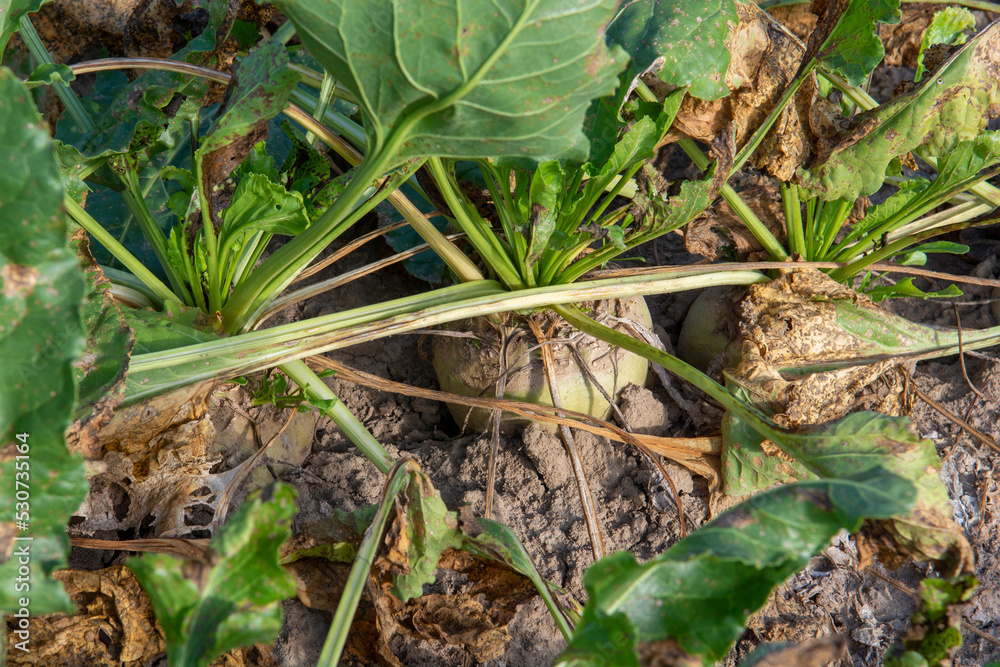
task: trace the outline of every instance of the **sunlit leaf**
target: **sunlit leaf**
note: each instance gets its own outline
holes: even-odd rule
[[[586,158],[588,149],[580,127],[590,100],[612,93],[627,59],[620,50],[609,51],[604,42],[603,28],[616,6],[612,0],[586,0],[570,4],[556,0],[500,0],[488,3],[453,0],[430,4],[417,0],[335,0],[331,2],[278,0],[275,4],[295,23],[298,36],[327,71],[359,98],[370,151],[376,152],[392,141],[396,163],[415,156],[478,157],[525,156]]]

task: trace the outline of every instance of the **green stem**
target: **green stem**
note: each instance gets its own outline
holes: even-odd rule
[[[275,32],[272,36],[272,39],[279,42],[283,45],[287,45],[295,34],[295,27],[292,21],[287,19]]]
[[[331,101],[336,82],[328,73],[324,73],[320,90],[318,102],[312,112],[313,117],[322,122]],[[316,135],[310,131],[306,136],[306,141],[312,145],[315,145],[316,139]]]
[[[175,293],[181,296],[181,302],[190,305],[194,303],[185,286],[184,280],[177,272],[169,260],[167,248],[167,240],[163,232],[153,218],[145,202],[135,169],[128,164],[118,174],[125,188],[121,195],[128,209],[139,225],[143,235],[150,244]]]
[[[91,118],[76,95],[68,84],[59,82],[53,86],[56,93],[79,129],[84,133],[90,132],[95,126]],[[50,54],[35,30],[30,19],[30,13],[25,13],[20,20],[20,34],[37,64],[54,64]]]
[[[254,313],[264,307],[268,301],[276,296],[331,242],[350,226],[341,224],[389,162],[390,157],[380,154],[368,156],[358,167],[353,177],[341,195],[305,230],[276,251],[241,284],[236,289],[222,310],[224,325],[228,334],[242,330]]]
[[[460,227],[467,235],[468,240],[472,243],[479,255],[510,289],[522,289],[525,284],[499,241],[476,212],[475,219],[470,215],[471,211],[456,192],[450,175],[445,168],[441,158],[432,157],[427,159],[427,164],[436,182],[441,193]]]
[[[246,374],[310,356],[389,336],[469,318],[503,312],[527,310],[559,304],[697,289],[713,285],[762,283],[769,279],[757,271],[719,271],[718,267],[690,267],[652,276],[632,276],[564,285],[557,285],[507,292],[494,280],[460,284],[393,301],[170,350],[132,356],[126,401],[130,403],[197,381]]]
[[[926,239],[950,232],[959,230],[971,226],[967,221],[942,227],[936,227],[918,234],[908,236],[888,244],[884,247],[876,250],[841,268],[833,271],[829,274],[831,278],[840,282],[844,282],[871,264],[892,256],[912,245]],[[979,222],[977,226],[996,223],[999,219]]]
[[[68,195],[64,195],[64,206],[71,217],[100,243],[138,279],[142,281],[153,294],[161,301],[171,300],[181,302],[179,298],[161,281],[110,234],[82,207]]]
[[[202,230],[208,278],[209,306],[208,315],[212,316],[221,311],[223,306],[221,283],[222,277],[219,272],[219,254],[220,250],[215,231],[215,227],[203,176],[200,155],[196,155],[195,166],[196,186],[201,211]]]
[[[349,634],[350,628],[378,550],[382,542],[382,535],[394,506],[395,498],[404,488],[416,468],[416,464],[410,461],[404,461],[399,463],[389,476],[384,489],[383,496],[372,522],[365,533],[342,593],[325,642],[318,660],[317,667],[334,667],[338,664]]]
[[[783,182],[781,184],[782,202],[784,210],[786,230],[789,248],[803,258],[811,260],[806,251],[802,218],[797,186]]]
[[[785,434],[762,413],[755,408],[739,400],[711,378],[683,361],[635,338],[600,324],[583,313],[576,305],[553,305],[553,309],[569,323],[581,331],[618,347],[642,356],[699,389],[722,405],[726,411],[736,415],[748,422],[753,428],[778,444]]]
[[[301,360],[294,360],[281,365],[280,369],[312,398],[324,401],[332,401],[331,407],[322,411],[324,415],[329,417],[351,441],[383,474],[387,474],[396,463],[392,457],[326,384]]]

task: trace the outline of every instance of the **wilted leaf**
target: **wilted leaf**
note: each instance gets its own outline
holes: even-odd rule
[[[883,467],[912,482],[918,490],[914,508],[910,515],[865,525],[858,547],[868,557],[877,550],[888,567],[909,557],[938,561],[941,568],[961,573],[972,566],[971,550],[959,527],[954,524],[948,495],[936,472],[941,468],[932,442],[920,439],[907,419],[888,416],[908,414],[912,402],[907,371],[898,361],[865,359],[927,343],[922,328],[887,314],[868,300],[813,269],[785,272],[777,281],[752,288],[744,304],[742,361],[726,375],[780,425],[792,430],[780,443],[753,442],[753,431],[728,433],[748,440],[725,443],[722,468],[727,490],[752,491],[754,478],[746,476],[758,457],[777,456],[786,462],[789,456],[820,477],[840,477]],[[831,370],[817,370],[828,359],[853,360],[858,364]]]
[[[571,6],[552,0],[499,0],[493,3],[460,3],[456,0],[429,5],[421,1],[350,0],[295,2],[280,0],[274,4],[295,23],[299,37],[325,69],[359,98],[369,147],[376,152],[388,141],[399,142],[394,164],[416,156],[479,157],[526,156],[587,158],[588,149],[580,127],[590,100],[612,93],[627,59],[620,49],[608,52],[602,32],[616,5],[612,0],[591,0]]]
[[[850,129],[830,145],[822,146],[816,163],[807,171],[800,171],[798,175],[804,187],[813,195],[828,200],[874,193],[883,183],[887,167],[892,159],[914,150],[922,155],[943,156],[954,150],[958,143],[975,139],[985,127],[988,118],[1000,115],[1000,24],[993,24],[960,49],[913,90],[873,110],[859,114],[852,122]]]
[[[747,617],[764,604],[772,588],[803,567],[841,529],[855,530],[866,517],[886,517],[907,511],[914,495],[910,483],[885,471],[864,478],[818,481],[785,486],[753,497],[685,538],[659,556],[639,565],[630,553],[619,553],[603,558],[587,570],[584,580],[589,595],[583,618],[558,665],[635,664],[635,643],[674,639],[684,652],[711,660],[721,659],[743,631]],[[614,663],[601,659],[614,654]]]
[[[760,126],[782,96],[798,70],[804,51],[803,46],[770,16],[751,3],[736,3],[738,20],[726,39],[726,44],[733,57],[724,76],[726,84],[732,92],[724,98],[710,101],[686,97],[666,140],[671,141],[687,136],[711,144],[722,132],[732,132],[737,149],[742,147]],[[810,77],[780,116],[775,126],[752,156],[752,163],[784,181],[790,178],[798,167],[812,155],[809,116],[815,85]]]
[[[412,471],[409,484],[397,502],[395,518],[385,537],[386,548],[376,562],[372,573],[379,586],[367,588],[377,593],[373,608],[383,631],[377,643],[360,652],[371,660],[373,650],[393,665],[387,642],[399,631],[416,637],[464,646],[481,661],[501,656],[510,638],[506,628],[521,605],[533,598],[538,590],[548,590],[549,585],[540,577],[525,549],[509,529],[493,521],[477,519],[466,513],[448,512],[425,475]],[[326,575],[315,576],[311,571],[320,558],[330,563],[352,563],[363,536],[374,516],[376,507],[364,507],[352,513],[336,511],[331,519],[305,527],[282,549],[282,562],[291,567],[299,583],[298,598],[311,607],[333,611],[340,600],[347,569],[326,570]],[[440,568],[461,573],[468,584],[451,595],[420,596],[422,584],[434,581],[434,570]],[[418,595],[401,601],[396,592]],[[490,603],[485,609],[478,600],[484,595]],[[366,620],[367,606],[358,612]]]
[[[202,383],[164,394],[139,404],[118,409],[112,421],[97,434],[104,452],[101,469],[91,480],[91,491],[77,513],[85,520],[73,527],[76,532],[91,535],[98,531],[133,531],[141,537],[187,535],[206,526],[202,523],[189,521],[189,516],[196,508],[212,512],[232,473],[208,474],[221,458],[212,452],[215,430],[207,410],[207,399],[214,388],[215,383]]]
[[[67,451],[64,434],[73,416],[76,390],[73,365],[82,350],[84,338],[81,315],[86,288],[78,260],[69,246],[67,224],[62,208],[63,189],[53,146],[27,91],[7,68],[0,69],[0,159],[6,171],[0,182],[0,365],[0,472],[8,482],[0,486],[0,505],[10,511],[0,524],[0,579],[15,582],[19,559],[10,557],[15,547],[30,549],[32,614],[68,609],[68,600],[49,575],[54,568],[65,565],[66,538],[63,527],[86,493],[82,458]],[[11,584],[0,591],[0,610],[9,613],[22,608],[17,603],[21,596]],[[20,530],[13,522],[17,513],[24,514],[25,526]],[[34,537],[34,542],[14,542],[15,537]]]
[[[294,595],[295,587],[279,564],[278,551],[290,534],[291,519],[295,512],[294,491],[289,486],[278,484],[266,501],[260,493],[247,501],[227,522],[212,543],[213,562],[193,565],[194,580],[184,575],[190,571],[181,560],[166,555],[148,555],[130,560],[128,564],[149,596],[167,640],[167,654],[171,665],[206,665],[215,657],[235,647],[275,640],[280,629],[282,616],[280,601]]]

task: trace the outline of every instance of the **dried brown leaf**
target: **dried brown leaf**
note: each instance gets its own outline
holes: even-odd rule
[[[756,5],[737,3],[739,23],[726,42],[732,56],[725,82],[732,92],[728,97],[708,102],[686,96],[664,144],[686,136],[709,144],[729,126],[734,134],[736,147],[741,147],[754,133],[780,98],[797,71],[805,50],[800,40]],[[781,180],[788,180],[811,155],[808,118],[815,87],[811,77],[797,93],[794,103],[787,107],[768,136],[751,158],[752,164]]]
[[[745,261],[759,259],[766,254],[763,247],[724,200],[719,200],[716,204],[685,227],[685,246],[689,252],[703,256],[711,260]],[[769,184],[765,186],[748,188],[739,193],[741,198],[778,240],[784,239],[784,220],[780,194],[776,186]]]
[[[53,614],[32,619],[31,652],[8,651],[8,664],[71,667],[138,667],[148,664],[166,650],[166,643],[157,624],[152,606],[131,571],[121,564],[97,571],[62,570],[55,573],[78,608],[77,615]]]
[[[878,32],[885,49],[884,65],[895,66],[915,67],[923,35],[935,14],[947,5],[913,4],[904,4],[900,7],[902,15],[901,22],[894,24],[879,24]]]
[[[226,487],[234,471],[209,474],[221,457],[210,452],[216,431],[207,410],[207,399],[215,387],[214,381],[189,386],[120,410],[98,436],[105,452],[91,480],[91,491],[78,512],[83,521],[74,525],[75,535],[91,535],[100,530],[128,531],[141,537],[179,537],[203,527],[212,520],[219,495]]]

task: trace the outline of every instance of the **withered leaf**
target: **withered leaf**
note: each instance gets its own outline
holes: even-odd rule
[[[78,612],[74,615],[52,614],[31,619],[31,651],[7,650],[8,665],[24,665],[80,667],[140,667],[149,663],[167,648],[157,623],[152,606],[132,572],[120,564],[99,571],[61,570],[52,575],[62,582],[70,598],[77,604]]]
[[[726,84],[732,92],[729,96],[718,100],[706,101],[689,96],[684,99],[680,111],[664,141],[666,143],[687,136],[710,144],[730,126],[737,148],[742,147],[758,128],[781,97],[797,71],[805,50],[801,42],[778,22],[755,5],[737,3],[739,22],[726,41],[732,57],[726,76]],[[815,88],[811,77],[796,94],[794,103],[788,105],[771,132],[752,157],[753,164],[782,180],[787,180],[811,155],[808,119],[809,109]]]
[[[941,466],[932,443],[917,436],[908,420],[889,416],[909,414],[913,398],[906,365],[885,355],[898,348],[900,354],[908,347],[907,336],[916,334],[866,298],[813,269],[786,270],[772,283],[751,287],[743,306],[741,363],[726,373],[728,380],[790,432],[783,442],[774,445],[820,474],[837,477],[880,466],[906,478],[918,489],[912,511],[905,517],[866,522],[858,541],[863,557],[878,553],[889,568],[909,558],[935,561],[944,573],[957,574],[973,567],[971,547],[954,521],[947,493],[937,474]],[[744,437],[739,447],[724,446],[723,471],[726,487],[750,492],[756,484],[786,481],[775,477],[758,480],[746,477],[758,468],[754,461],[774,461],[773,452],[759,438],[755,443]],[[833,359],[857,361],[857,365],[815,371],[816,364]]]

